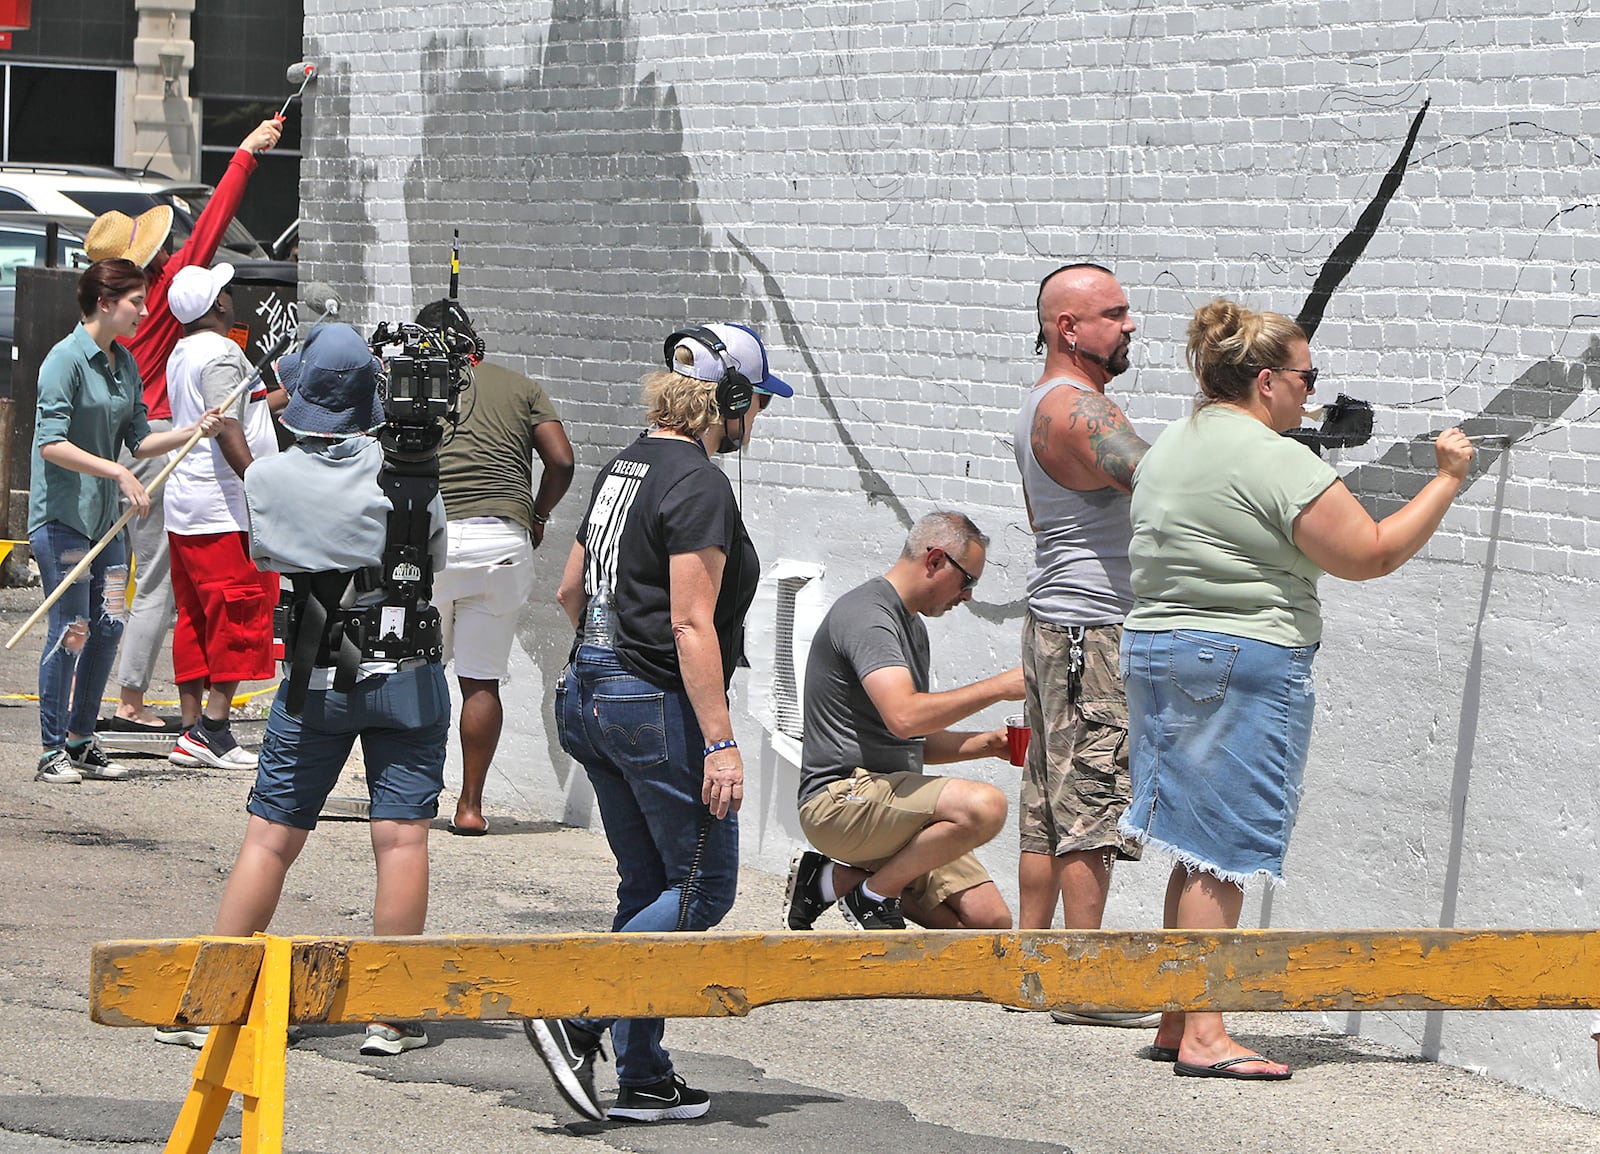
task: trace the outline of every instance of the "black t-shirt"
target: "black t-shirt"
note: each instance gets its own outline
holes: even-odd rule
[[[669,581],[670,557],[710,547],[722,548],[726,561],[714,614],[726,686],[742,653],[743,620],[754,597],[759,577],[759,560],[744,527],[731,485],[698,443],[676,437],[645,436],[625,448],[600,472],[577,538],[586,549],[584,589],[591,598],[603,584],[612,590],[616,651],[621,662],[638,676],[662,688],[680,689],[682,684],[671,624]]]

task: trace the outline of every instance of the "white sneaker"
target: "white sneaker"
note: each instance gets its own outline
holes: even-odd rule
[[[228,736],[229,748],[221,749],[219,743],[209,740],[200,723],[181,732],[168,759],[171,764],[185,768],[254,769],[258,766],[258,756],[240,746]]]

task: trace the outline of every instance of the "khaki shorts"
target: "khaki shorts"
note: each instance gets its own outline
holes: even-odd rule
[[[833,782],[806,802],[799,810],[800,825],[814,848],[834,860],[872,872],[899,852],[916,834],[933,820],[934,809],[948,778],[905,772],[878,774],[857,767],[849,777]],[[975,856],[969,852],[910,883],[902,897],[927,910],[965,890],[992,880]]]
[[[1073,636],[1081,631],[1039,621],[1030,610],[1025,617],[1022,652],[1026,691],[1025,714],[1035,737],[1030,742],[1022,782],[1019,815],[1021,852],[1054,855],[1111,848],[1130,861],[1140,857],[1141,846],[1118,831],[1118,820],[1130,802],[1128,711],[1120,675],[1121,624],[1081,629],[1082,672],[1072,669]]]

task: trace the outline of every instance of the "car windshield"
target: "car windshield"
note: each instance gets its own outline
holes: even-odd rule
[[[94,216],[115,210],[134,217],[160,204],[170,205],[175,211],[171,239],[173,249],[181,247],[192,234],[199,209],[191,206],[185,198],[168,193],[152,193],[130,190],[88,190],[63,188],[62,193],[81,205]],[[259,257],[266,255],[257,241],[236,219],[229,223],[220,246],[242,256]]]

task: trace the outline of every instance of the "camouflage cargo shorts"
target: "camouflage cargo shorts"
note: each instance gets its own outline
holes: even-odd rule
[[[1022,649],[1026,688],[1025,713],[1033,733],[1024,767],[1019,814],[1021,852],[1054,855],[1100,849],[1115,850],[1120,857],[1131,860],[1140,858],[1140,844],[1119,832],[1116,824],[1130,801],[1128,711],[1120,674],[1121,624],[1075,629],[1040,621],[1030,611],[1025,618]]]

